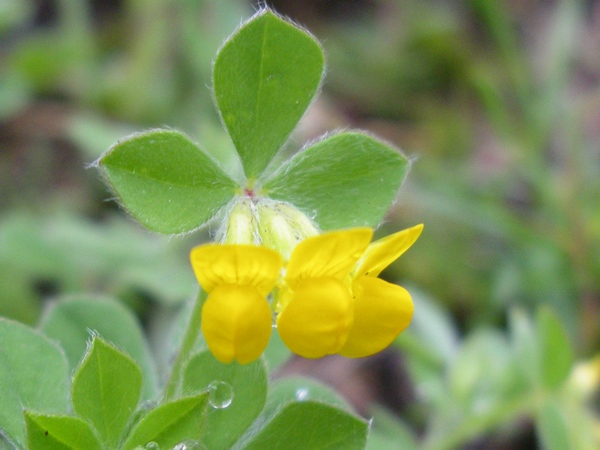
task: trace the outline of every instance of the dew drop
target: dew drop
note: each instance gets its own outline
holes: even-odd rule
[[[144,448],[147,450],[160,450],[160,446],[155,442],[148,442],[145,446]]]
[[[223,409],[228,407],[232,403],[234,394],[232,386],[224,381],[217,380],[212,382],[208,386],[209,397],[208,400],[209,404],[214,408],[219,409]]]
[[[300,388],[295,391],[295,396],[298,401],[302,401],[306,399],[309,393],[309,390],[306,388]]]
[[[172,450],[207,450],[205,446],[199,442],[194,440],[186,440],[174,446]]]

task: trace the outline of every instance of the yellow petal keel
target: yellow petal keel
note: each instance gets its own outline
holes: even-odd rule
[[[396,337],[411,323],[414,307],[411,297],[407,290],[399,286],[374,277],[363,277],[353,284],[354,302],[354,322],[344,345],[339,352],[342,356],[353,357],[363,357],[372,355],[384,349],[391,344]]]
[[[267,301],[261,293],[256,289],[246,286],[224,284],[216,287],[209,295],[202,309],[202,331],[208,346],[213,355],[220,361],[224,363],[229,363],[235,360],[242,364],[246,364],[260,357],[269,342],[272,328],[271,321],[271,312]]]
[[[204,290],[209,294],[217,287],[224,284],[253,286],[265,298],[272,289],[278,277],[282,264],[282,258],[276,251],[262,247],[250,245],[229,245],[207,244],[193,248],[190,256],[191,264],[197,279]]]
[[[331,278],[313,278],[305,280],[299,283],[294,291],[285,293],[291,298],[285,302],[285,306],[278,316],[277,327],[280,335],[287,347],[295,353],[308,358],[317,358],[337,352],[345,342],[353,320],[352,309],[352,298],[348,287],[338,280]]]
[[[402,255],[409,248],[413,245],[423,230],[423,225],[420,224],[413,227],[398,232],[376,241],[369,245],[363,256],[358,263],[354,276],[356,278],[363,276],[369,276],[376,277],[388,266]]]

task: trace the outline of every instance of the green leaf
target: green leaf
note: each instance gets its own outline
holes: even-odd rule
[[[209,390],[210,412],[206,418],[201,441],[210,449],[228,449],[243,433],[262,410],[266,400],[267,390],[267,380],[266,369],[262,361],[258,360],[246,365],[241,365],[237,363],[223,364],[214,358],[210,352],[206,351],[193,357],[187,366],[184,374],[183,387],[183,393],[203,391]]]
[[[179,233],[193,230],[203,225],[224,205],[233,197],[237,184],[219,168],[217,164],[184,135],[174,130],[154,130],[147,132],[133,135],[118,143],[110,149],[98,160],[99,166],[103,171],[122,204],[132,215],[150,230],[165,233]]]
[[[418,440],[414,432],[408,424],[398,418],[398,416],[382,407],[378,407],[370,411],[372,416],[366,450],[385,450],[389,449],[416,450],[423,447],[418,445]]]
[[[115,447],[130,417],[136,408],[140,395],[142,380],[142,376],[140,368],[130,357],[116,349],[98,337],[94,337],[88,351],[76,372],[73,380],[72,393],[73,406],[77,414],[93,425],[106,445],[110,447]]]
[[[549,450],[561,450],[573,448],[570,441],[566,419],[564,413],[558,405],[552,400],[548,400],[542,408],[537,418],[537,431],[544,449]]]
[[[450,390],[449,394],[455,400],[457,407],[461,407],[477,416],[477,411],[484,412],[482,405],[486,405],[486,410],[491,408],[500,402],[509,399],[516,394],[512,391],[517,388],[513,381],[516,376],[515,364],[507,341],[504,335],[497,330],[483,328],[469,334],[455,357],[448,374]]]
[[[296,401],[305,401],[310,400],[328,404],[350,412],[350,406],[333,390],[318,382],[304,377],[287,377],[271,384],[269,390],[268,403],[264,410],[264,414],[271,414],[282,406],[281,405]]]
[[[518,307],[514,307],[509,310],[508,319],[512,351],[516,362],[515,369],[519,372],[522,379],[529,385],[534,385],[538,379],[539,370],[535,363],[537,360],[538,351],[537,338],[532,320],[522,308]]]
[[[323,449],[332,450],[337,449],[342,450],[365,449],[368,430],[368,424],[359,418],[332,406],[313,401],[291,402],[284,406],[266,423],[260,423],[260,429],[254,429],[234,448],[248,450],[260,450],[264,449],[277,450],[302,450],[306,449],[317,450]]]
[[[205,393],[190,397],[181,398],[171,402],[163,404],[151,411],[135,426],[122,448],[126,450],[133,449],[137,446],[144,446],[149,442],[155,442],[159,448],[172,448],[182,441],[189,440],[199,440],[201,433],[208,395]]]
[[[255,179],[261,174],[292,132],[316,93],[323,73],[324,65],[323,53],[319,44],[312,36],[267,10],[263,10],[252,18],[230,37],[218,53],[213,72],[213,82],[216,101],[223,121],[241,158],[246,175],[249,179]]]
[[[46,315],[41,327],[46,335],[58,341],[64,349],[72,370],[78,365],[86,351],[88,341],[92,332],[123,349],[141,366],[144,377],[143,392],[143,399],[149,399],[154,398],[158,391],[158,383],[156,369],[149,348],[137,319],[131,311],[116,301],[109,298],[88,295],[73,297],[68,297],[54,304]]]
[[[550,389],[555,389],[561,385],[569,375],[574,359],[574,354],[565,331],[559,320],[553,312],[547,308],[540,308],[536,316],[536,323],[539,342],[540,362],[540,378],[544,386]]]
[[[27,411],[25,414],[25,419],[27,427],[27,441],[29,450],[102,450],[102,446],[88,424],[79,418],[68,416],[62,416],[39,414]]]
[[[264,185],[263,189],[271,198],[288,201],[313,218],[323,230],[361,226],[377,226],[395,199],[399,187],[407,171],[408,161],[401,153],[367,135],[359,133],[342,133],[325,139],[302,151],[283,165]]]
[[[63,413],[67,411],[69,373],[66,357],[60,348],[40,333],[21,324],[0,318],[0,433],[17,446],[23,447],[26,433],[23,409],[33,409],[46,412]]]

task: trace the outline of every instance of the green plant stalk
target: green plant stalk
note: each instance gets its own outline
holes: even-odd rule
[[[163,396],[165,401],[172,399],[178,394],[186,364],[194,353],[195,346],[201,331],[201,315],[202,307],[208,295],[201,289],[194,303],[187,326],[182,339],[180,347],[172,367],[170,376],[165,384]]]

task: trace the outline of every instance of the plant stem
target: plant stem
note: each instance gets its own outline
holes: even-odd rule
[[[193,353],[195,345],[200,334],[201,328],[201,315],[202,307],[207,296],[205,292],[201,289],[194,303],[186,329],[182,339],[181,344],[173,365],[170,376],[166,383],[164,390],[164,400],[172,399],[178,392],[183,376],[185,365]]]

